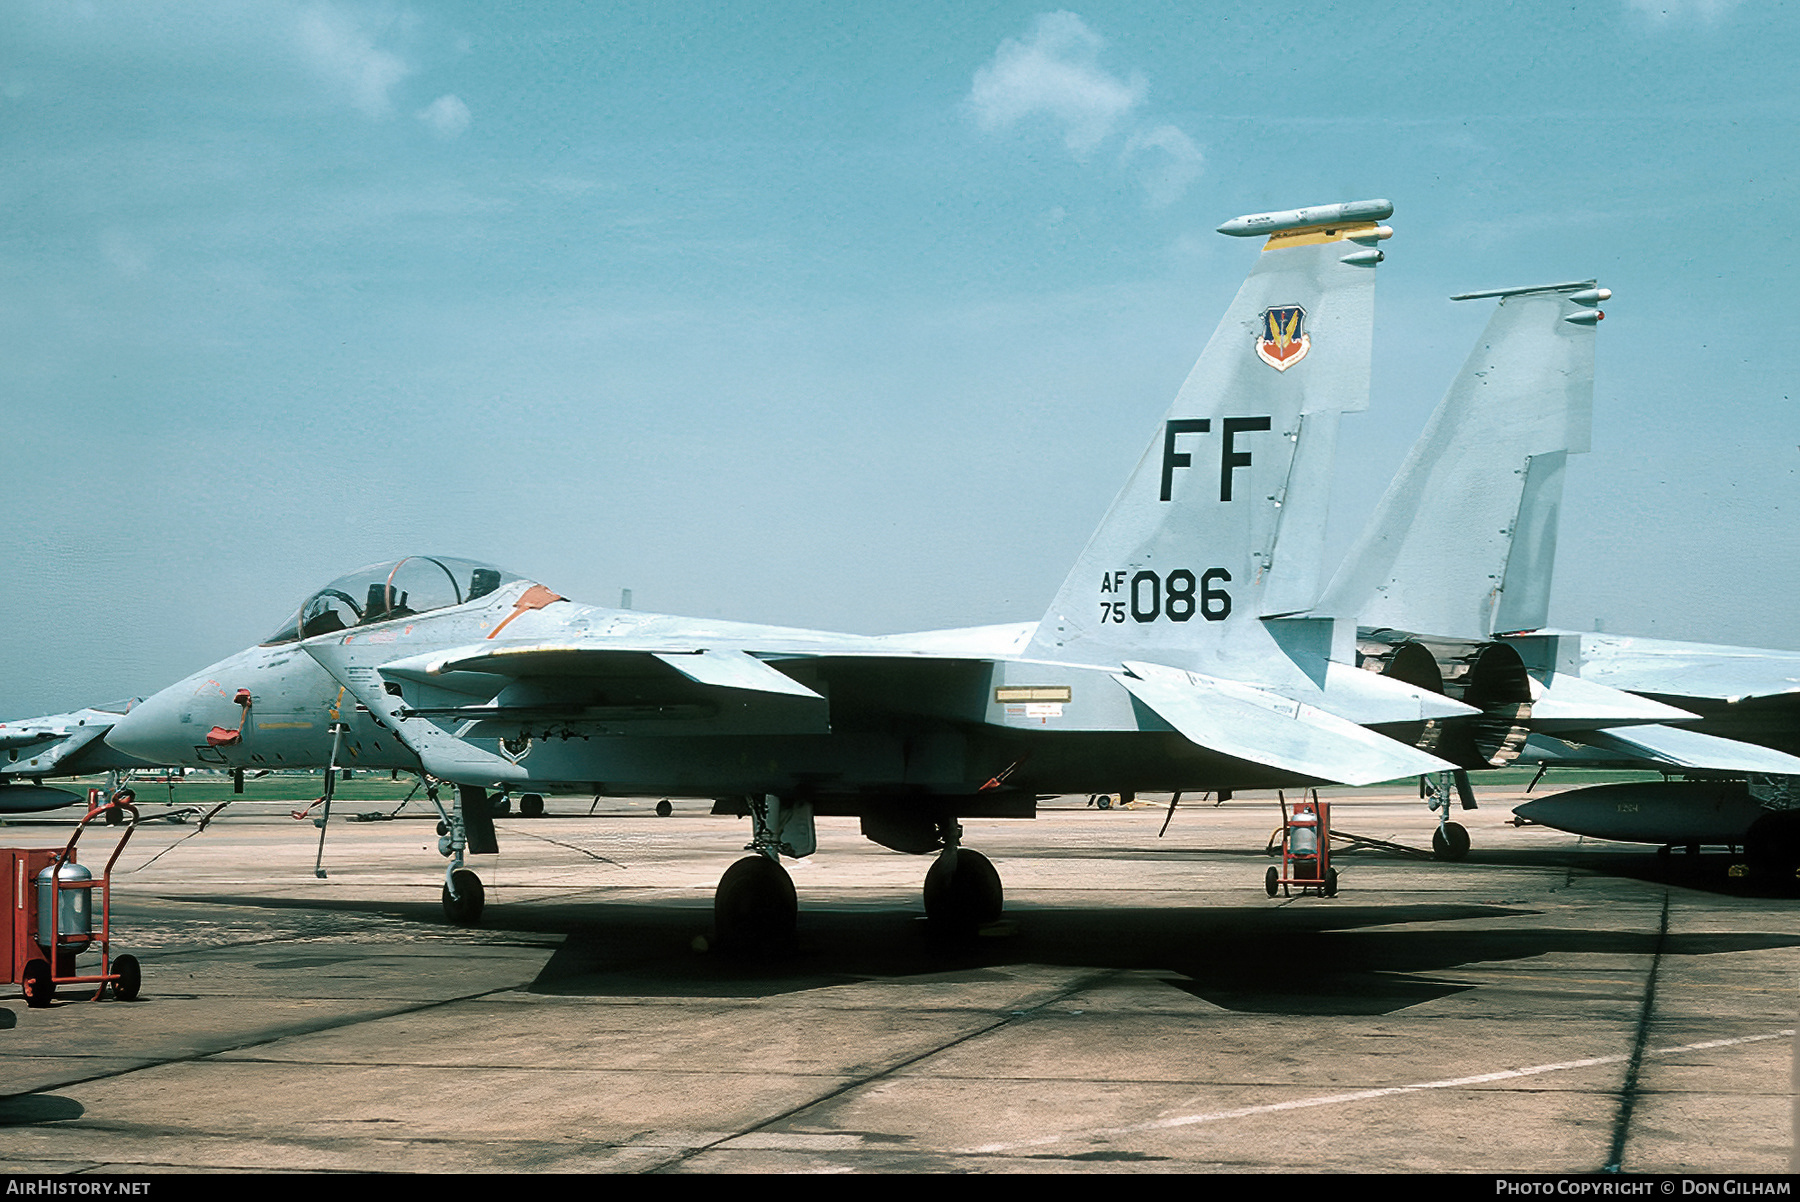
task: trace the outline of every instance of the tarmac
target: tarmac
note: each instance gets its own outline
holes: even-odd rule
[[[1792,1154],[1800,901],[1731,874],[1725,852],[1673,857],[1506,822],[1519,797],[1489,792],[1464,822],[1474,850],[1455,864],[1375,848],[1337,852],[1338,897],[1265,895],[1274,795],[1181,804],[1162,835],[1166,804],[1101,811],[1074,797],[1045,803],[1036,821],[968,821],[964,843],[992,857],[1006,885],[1006,917],[967,946],[943,946],[926,935],[919,890],[928,863],[866,842],[852,820],[820,819],[818,853],[791,868],[802,906],[796,948],[774,960],[741,961],[709,948],[712,887],[748,841],[748,826],[692,800],[657,818],[653,799],[551,798],[547,817],[500,819],[500,856],[474,858],[489,900],[479,929],[444,924],[435,818],[416,802],[394,819],[349,822],[340,803],[314,877],[319,830],[266,801],[234,806],[209,826],[144,821],[113,874],[113,949],[141,959],[142,996],[132,1003],[64,995],[42,1010],[0,985],[0,1160],[7,1174],[861,1172],[1788,1173]],[[1334,829],[1427,848],[1433,819],[1413,796],[1357,792],[1333,806]],[[58,813],[4,824],[5,846],[60,846],[74,822]],[[81,860],[98,869],[119,833],[96,825],[83,835]]]

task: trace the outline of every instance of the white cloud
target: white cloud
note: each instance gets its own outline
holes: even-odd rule
[[[471,114],[466,104],[453,94],[445,94],[416,114],[417,118],[426,124],[440,139],[451,140],[465,132],[471,122]]]
[[[1180,199],[1202,170],[1203,156],[1197,145],[1181,129],[1169,124],[1165,124],[1134,134],[1126,144],[1120,162],[1135,171],[1152,207],[1165,207]]]
[[[1659,24],[1675,20],[1694,19],[1707,24],[1715,23],[1737,7],[1739,0],[1626,0],[1627,7]]]
[[[1139,74],[1125,80],[1102,69],[1096,60],[1105,42],[1074,13],[1060,12],[1039,15],[1025,40],[1005,39],[990,62],[976,71],[968,102],[983,130],[1006,130],[1029,118],[1044,117],[1059,126],[1064,143],[1078,157],[1089,152],[1110,136],[1123,118],[1144,99],[1149,86]]]
[[[389,116],[393,108],[391,92],[414,69],[400,55],[377,46],[377,33],[370,30],[362,17],[341,7],[317,3],[300,12],[296,26],[300,54],[311,69],[347,101],[371,119]]]

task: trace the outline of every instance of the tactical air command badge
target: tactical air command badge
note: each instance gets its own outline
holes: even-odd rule
[[[1262,328],[1256,344],[1256,352],[1262,360],[1279,371],[1284,371],[1305,357],[1310,347],[1310,337],[1304,330],[1305,310],[1298,306],[1282,306],[1266,309],[1262,315]]]

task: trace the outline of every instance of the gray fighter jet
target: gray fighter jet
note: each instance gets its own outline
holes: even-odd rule
[[[1800,746],[1800,653],[1674,643],[1545,629],[1566,457],[1588,451],[1597,307],[1610,293],[1589,281],[1465,294],[1455,300],[1500,299],[1489,325],[1316,610],[1337,617],[1340,639],[1354,626],[1358,644],[1335,655],[1481,706],[1488,721],[1465,730],[1477,743],[1427,745],[1464,769],[1512,763],[1641,768],[1708,775],[1708,782],[1607,786],[1530,802],[1515,812],[1543,824],[1597,837],[1661,843],[1753,842],[1764,861],[1798,860],[1791,818],[1770,815],[1795,805]],[[1467,833],[1449,820],[1448,798],[1440,795],[1436,850],[1450,859],[1467,850]],[[1474,805],[1465,770],[1455,780],[1466,808]]]
[[[151,767],[149,763],[106,744],[103,737],[139,700],[135,698],[70,712],[0,723],[0,813],[19,813],[45,811],[87,800],[85,794],[43,785],[44,780]]]
[[[1112,790],[1199,790],[1383,781],[1453,766],[1412,744],[1426,728],[1477,712],[1432,690],[1331,661],[1332,623],[1300,614],[1317,587],[1322,520],[1339,416],[1367,405],[1374,277],[1391,205],[1370,201],[1238,218],[1220,232],[1268,237],[1254,267],[1121,492],[1039,623],[874,637],[691,619],[574,604],[541,585],[469,562],[422,556],[362,571],[318,591],[268,640],[146,700],[110,733],[115,747],[155,759],[254,768],[351,762],[419,771],[458,785],[455,811],[445,813],[445,912],[456,923],[478,919],[483,888],[462,857],[498,850],[486,792],[567,789],[606,794],[709,796],[752,821],[751,855],[731,868],[714,895],[718,933],[729,940],[781,935],[794,925],[794,887],[778,859],[812,852],[814,815],[855,815],[869,839],[899,851],[936,855],[924,887],[929,918],[961,930],[998,915],[1003,890],[989,861],[961,845],[962,817],[1032,817],[1038,795]]]

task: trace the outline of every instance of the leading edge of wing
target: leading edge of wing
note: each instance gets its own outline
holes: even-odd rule
[[[1130,660],[1124,665],[1129,674],[1116,677],[1129,692],[1193,743],[1230,756],[1301,775],[1355,786],[1454,769],[1452,764],[1315,707],[1264,690],[1160,665]]]
[[[822,699],[816,692],[741,649],[692,646],[593,647],[570,643],[548,643],[519,646],[477,645],[404,658],[379,665],[382,674],[431,681],[462,672],[513,678],[536,675],[567,676],[605,673],[609,665],[620,666],[649,657],[661,662],[689,679],[703,685]]]

